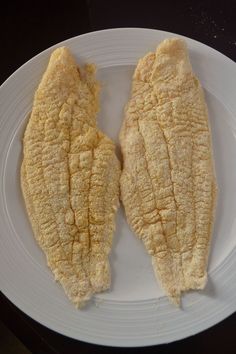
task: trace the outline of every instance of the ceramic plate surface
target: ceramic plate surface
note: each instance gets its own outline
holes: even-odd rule
[[[183,296],[183,310],[179,309],[170,304],[154,278],[150,257],[146,254],[142,244],[129,229],[121,207],[117,214],[117,225],[111,257],[112,275],[111,291],[97,295],[85,309],[77,310],[69,301],[60,285],[54,282],[52,274],[46,265],[45,257],[35,242],[25,209],[20,187],[20,168],[22,157],[22,137],[28,116],[31,110],[34,92],[45,69],[52,50],[61,45],[69,47],[79,63],[92,62],[98,66],[97,77],[101,84],[101,110],[98,117],[99,127],[118,143],[118,135],[123,117],[123,108],[129,97],[132,76],[137,60],[149,51],[154,51],[156,47],[163,39],[179,35],[156,30],[140,29],[113,29],[90,33],[67,40],[39,54],[20,68],[1,86],[0,95],[0,289],[19,308],[37,321],[58,332],[76,339],[98,344],[117,346],[141,346],[171,342],[197,333],[217,323],[236,310],[236,141],[236,64],[228,58],[210,47],[185,37],[194,71],[200,80],[204,89],[209,111],[219,191],[215,225],[209,262],[209,279],[206,288],[199,292],[191,292]]]

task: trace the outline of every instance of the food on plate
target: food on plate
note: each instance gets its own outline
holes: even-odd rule
[[[143,242],[148,252],[151,256],[155,274],[169,298],[174,303],[179,304],[182,292],[191,289],[203,289],[207,280],[207,264],[214,214],[216,195],[216,184],[207,109],[202,89],[198,80],[192,71],[185,42],[180,39],[174,38],[164,40],[157,48],[156,53],[149,53],[139,61],[133,77],[131,97],[126,108],[125,117],[120,134],[120,140],[123,157],[123,169],[121,177],[121,196],[125,209],[128,221],[134,231]]]
[[[83,70],[78,68],[74,59],[67,48],[61,47],[54,51],[34,97],[32,112],[25,131],[23,142],[23,160],[21,170],[21,185],[29,218],[31,222],[35,237],[46,256],[48,265],[51,269],[56,279],[60,282],[69,298],[77,307],[81,307],[94,293],[104,291],[110,287],[110,269],[108,257],[112,243],[112,237],[115,225],[115,215],[119,202],[119,192],[120,164],[116,156],[114,143],[97,128],[96,115],[99,107],[98,98],[98,85],[95,79],[95,67],[87,64]]]

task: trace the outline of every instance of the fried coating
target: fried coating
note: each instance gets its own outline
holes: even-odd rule
[[[21,170],[21,185],[29,218],[31,222],[35,237],[46,256],[48,265],[51,269],[56,279],[60,282],[69,298],[77,307],[81,307],[95,293],[109,289],[111,278],[108,256],[111,249],[113,232],[115,225],[115,215],[119,202],[119,190],[120,164],[115,154],[115,148],[113,142],[98,129],[96,123],[96,114],[99,108],[98,99],[98,85],[95,79],[95,66],[87,65],[83,71],[78,68],[74,59],[67,48],[62,47],[55,50],[52,54],[46,71],[35,94],[32,112],[26,128],[23,141],[24,155]]]
[[[166,39],[159,45],[155,53],[150,53],[140,60],[134,73],[131,97],[126,108],[125,117],[120,134],[120,140],[124,164],[121,179],[121,195],[128,221],[134,231],[143,242],[148,252],[151,256],[155,274],[169,298],[174,303],[179,304],[181,292],[191,289],[202,289],[205,285],[207,278],[207,262],[214,215],[216,192],[216,185],[207,109],[202,89],[198,80],[193,74],[186,46],[182,39]]]

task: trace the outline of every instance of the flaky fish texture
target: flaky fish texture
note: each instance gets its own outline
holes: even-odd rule
[[[120,164],[115,154],[115,148],[113,142],[98,129],[96,123],[96,114],[98,110],[98,85],[95,80],[95,66],[87,65],[83,72],[79,70],[74,59],[67,48],[62,47],[55,50],[52,54],[46,71],[35,94],[32,112],[23,138],[23,161],[21,169],[21,184],[27,210],[33,229],[35,237],[46,256],[48,265],[54,274],[56,280],[60,282],[69,298],[77,307],[81,307],[95,293],[108,289],[110,285],[110,269],[108,255],[111,249],[112,239],[115,223],[115,215],[119,202],[119,192]]]
[[[207,262],[214,215],[216,192],[216,185],[207,109],[200,83],[193,74],[188,55],[186,45],[182,39],[166,39],[159,45],[155,53],[149,53],[139,61],[133,77],[132,93],[126,109],[124,122],[120,134],[120,140],[123,157],[123,169],[121,179],[121,195],[129,224],[142,241],[151,257],[155,274],[171,301],[180,304],[181,292],[191,289],[201,289],[205,286],[207,278]]]

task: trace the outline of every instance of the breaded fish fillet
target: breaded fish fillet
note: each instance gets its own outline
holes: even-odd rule
[[[131,98],[126,109],[125,117],[120,135],[120,139],[124,163],[121,179],[121,194],[128,221],[134,231],[142,240],[148,252],[152,257],[152,262],[155,274],[169,298],[175,303],[179,303],[181,292],[191,289],[202,289],[205,285],[207,278],[206,270],[213,220],[216,195],[216,185],[213,162],[211,142],[211,134],[209,129],[207,108],[200,83],[194,75],[189,60],[186,45],[182,39],[167,39],[160,44],[155,53],[150,53],[140,60],[134,74]]]
[[[110,288],[110,270],[108,257],[111,247],[115,221],[115,214],[119,201],[119,189],[120,165],[115,153],[114,143],[96,127],[96,114],[98,110],[98,86],[95,80],[95,68],[91,65],[87,65],[83,74],[78,69],[75,61],[68,49],[63,47],[55,50],[50,59],[49,64],[35,95],[32,112],[23,138],[24,154],[21,170],[21,183],[28,214],[32,225],[35,237],[46,256],[48,265],[72,302],[79,307],[95,293]]]

